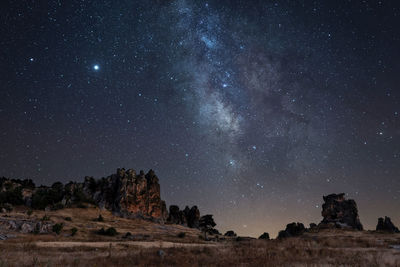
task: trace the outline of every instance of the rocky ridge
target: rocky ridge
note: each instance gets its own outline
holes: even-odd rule
[[[64,185],[58,181],[49,187],[45,186],[36,187],[32,180],[23,180],[0,178],[0,212],[4,212],[12,208],[12,205],[24,205],[34,209],[57,210],[65,207],[82,206],[92,204],[104,209],[112,211],[115,215],[129,218],[131,217],[149,219],[154,221],[184,225],[191,228],[199,228],[200,212],[196,205],[190,208],[186,206],[185,210],[180,210],[178,206],[174,205],[170,205],[170,213],[168,213],[165,201],[161,200],[159,180],[152,169],[146,174],[141,170],[138,175],[134,169],[119,168],[116,173],[104,178],[98,179],[86,176],[83,183],[75,182],[70,182]]]

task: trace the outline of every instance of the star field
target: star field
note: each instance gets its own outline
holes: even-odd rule
[[[400,225],[400,64],[400,5],[395,1],[192,1],[186,0],[164,1],[9,1],[1,3],[0,76],[0,175],[15,178],[31,178],[38,184],[50,184],[56,181],[82,180],[85,175],[100,177],[110,175],[119,167],[155,170],[160,179],[162,197],[169,204],[198,205],[201,212],[214,214],[219,230],[233,229],[240,234],[257,236],[265,231],[275,234],[289,222],[298,221],[306,224],[320,221],[322,195],[344,192],[357,201],[362,222],[367,229],[375,227],[378,217],[387,215]]]

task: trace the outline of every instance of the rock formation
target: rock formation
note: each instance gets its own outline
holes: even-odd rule
[[[294,222],[287,225],[285,230],[281,230],[278,234],[278,238],[282,238],[299,236],[303,234],[305,231],[306,230],[303,224],[298,222],[296,223]]]
[[[355,201],[351,199],[346,200],[344,196],[346,194],[342,193],[340,194],[331,194],[327,196],[323,196],[324,203],[322,206],[322,213],[323,219],[318,226],[320,228],[347,228],[352,229],[363,230],[363,227],[359,220],[357,206]]]
[[[187,222],[186,217],[183,210],[182,212],[177,205],[171,205],[169,208],[169,215],[167,221],[168,222],[174,224],[187,225]]]
[[[376,227],[376,231],[383,231],[393,233],[398,233],[400,232],[398,228],[393,224],[390,218],[385,216],[385,218],[380,218],[378,219],[378,223]]]
[[[199,224],[200,214],[199,210],[196,205],[191,208],[190,209],[187,205],[184,210],[180,210],[178,206],[175,205],[171,205],[169,209],[169,215],[167,221],[169,223],[178,224],[190,227],[191,228],[199,228]]]
[[[91,203],[97,205],[101,208],[109,209],[116,215],[127,217],[139,217],[163,221],[167,218],[168,214],[165,203],[160,196],[160,189],[159,180],[152,169],[146,174],[141,170],[138,176],[134,170],[118,169],[116,173],[107,177],[97,180],[91,177],[85,177],[84,183],[71,182],[65,185],[59,182],[54,183],[51,187],[42,186],[36,188],[31,180],[14,180],[3,178],[0,179],[0,204],[26,205],[36,209],[57,209],[65,206],[80,205],[83,203]]]

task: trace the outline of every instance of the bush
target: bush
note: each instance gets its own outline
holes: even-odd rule
[[[8,212],[11,212],[13,210],[13,206],[11,204],[7,203],[0,203],[0,213],[2,209],[4,209]]]
[[[75,236],[76,232],[77,234],[78,229],[75,227],[71,229],[71,236]]]
[[[44,215],[41,219],[41,221],[49,221],[50,219],[50,217],[46,215]]]
[[[55,204],[50,208],[53,210],[59,210],[64,208],[65,206],[61,203],[60,202]]]
[[[101,214],[97,217],[99,218],[94,219],[94,221],[103,222],[104,222],[104,219]]]
[[[77,206],[77,208],[86,209],[88,208],[88,206],[82,203],[78,203]]]
[[[177,236],[180,238],[184,238],[186,234],[184,233],[186,232],[180,232]]]
[[[22,195],[22,189],[21,187],[17,187],[13,189],[10,188],[6,191],[0,192],[0,203],[8,203],[14,205],[20,205],[24,204],[23,198]]]
[[[97,233],[101,235],[112,236],[114,236],[118,234],[117,230],[115,228],[111,227],[106,230],[103,228],[100,229]]]
[[[27,212],[27,215],[30,216],[34,213],[33,212],[30,208]]]
[[[68,221],[72,221],[72,218],[70,217],[65,217],[65,220]]]
[[[63,228],[63,224],[62,223],[58,223],[54,225],[53,224],[52,231],[55,232],[58,236]]]
[[[54,206],[58,205],[59,202],[61,202],[64,196],[64,192],[63,187],[61,183],[56,183],[50,188],[45,188],[47,187],[40,188],[33,194],[32,199],[32,207],[35,209],[44,209],[48,206]]]

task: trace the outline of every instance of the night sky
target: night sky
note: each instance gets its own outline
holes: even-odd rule
[[[357,201],[361,220],[367,230],[374,228],[379,216],[389,215],[396,225],[400,224],[400,3],[396,1],[250,1],[246,0],[216,1],[163,0],[121,1],[102,0],[1,1],[0,8],[0,176],[15,178],[31,178],[38,184],[50,184],[56,181],[82,181],[85,174],[98,178],[112,174],[120,167],[148,170],[153,168],[160,179],[162,197],[168,204],[198,205],[202,214],[213,213],[220,231],[232,229],[243,235],[257,236],[266,231],[274,236],[290,222],[317,223],[321,220],[322,195],[344,192]]]

